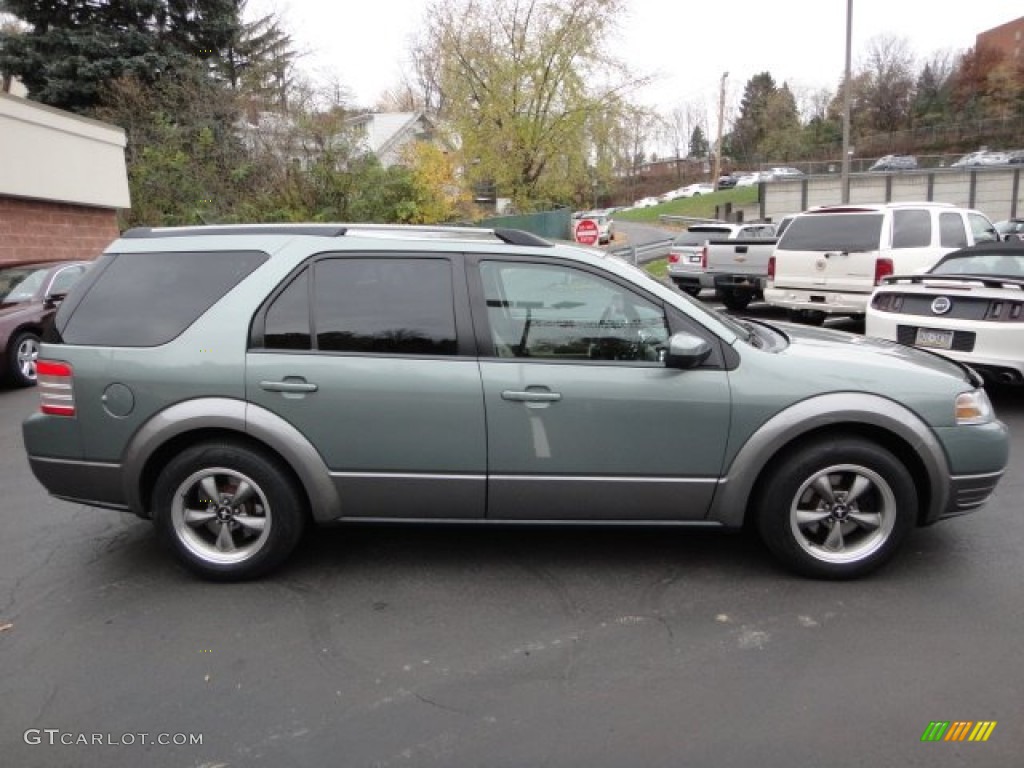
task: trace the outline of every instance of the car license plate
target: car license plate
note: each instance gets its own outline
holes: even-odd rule
[[[951,349],[953,338],[953,331],[935,330],[923,328],[919,328],[916,333],[915,346],[943,349]]]

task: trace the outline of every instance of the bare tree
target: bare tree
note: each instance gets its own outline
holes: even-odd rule
[[[907,39],[888,35],[873,37],[868,43],[867,52],[862,68],[862,73],[866,78],[866,87],[862,94],[870,128],[882,132],[891,132],[909,127],[911,110],[915,84],[915,61]]]

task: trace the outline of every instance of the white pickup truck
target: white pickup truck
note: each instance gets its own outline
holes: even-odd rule
[[[696,297],[705,288],[714,289],[718,298],[730,309],[743,310],[752,300],[761,298],[768,273],[768,264],[778,238],[792,217],[786,217],[778,225],[770,223],[726,224],[705,224],[692,226],[672,243],[669,254],[668,275],[681,290]]]

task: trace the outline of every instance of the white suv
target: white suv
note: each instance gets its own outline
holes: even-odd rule
[[[765,299],[770,304],[786,308],[794,321],[821,323],[829,315],[863,316],[872,291],[885,276],[911,274],[925,271],[948,252],[981,242],[997,241],[999,236],[990,220],[980,212],[934,202],[903,203],[828,206],[812,209],[797,216],[780,239],[770,263]]]

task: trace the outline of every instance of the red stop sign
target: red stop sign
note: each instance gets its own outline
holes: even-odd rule
[[[597,244],[599,237],[599,230],[598,225],[593,219],[582,219],[576,224],[575,234],[575,238],[578,243],[586,245],[592,245]]]

